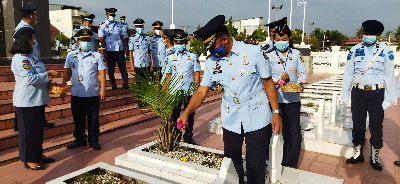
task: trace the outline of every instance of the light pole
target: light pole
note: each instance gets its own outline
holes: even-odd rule
[[[184,32],[186,32],[185,29],[188,28],[192,28],[188,26],[181,26],[184,30]]]
[[[292,13],[292,8],[293,0],[291,0],[291,6],[290,17],[290,21],[289,28],[291,31],[291,27]]]
[[[300,45],[305,45],[304,40],[304,34],[305,30],[304,32],[305,17],[305,7],[307,6],[307,2],[304,0],[298,0],[297,5],[298,6],[304,5],[304,11],[303,26],[303,30],[302,41]]]
[[[324,34],[323,47],[323,53],[325,51],[324,48],[325,36],[325,32]]]
[[[170,25],[170,29],[175,29],[175,26],[173,22],[174,22],[174,18],[173,13],[174,12],[173,9],[173,0],[172,1],[172,24]]]
[[[309,43],[310,45],[311,37],[312,27],[314,24],[314,22],[308,24],[311,26],[310,31],[310,38]]]
[[[281,9],[282,9],[283,5],[283,3],[281,6],[277,7],[273,5],[272,4],[272,9],[275,9],[276,11],[276,22],[277,20],[278,10]]]

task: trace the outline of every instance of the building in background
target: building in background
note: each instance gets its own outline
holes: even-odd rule
[[[49,7],[49,13],[50,23],[59,30],[61,35],[61,33],[68,37],[71,37],[74,29],[80,27],[82,23],[82,18],[79,16],[82,15],[86,16],[90,15],[90,12],[81,10],[81,7],[79,7],[64,5],[50,4]]]
[[[238,29],[238,33],[243,32],[246,28],[246,33],[247,35],[251,35],[255,30],[260,28],[265,30],[265,27],[263,21],[263,17],[258,17],[254,18],[238,20],[233,20],[232,23],[233,27],[237,28]]]

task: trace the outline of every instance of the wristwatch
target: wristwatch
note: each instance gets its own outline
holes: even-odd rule
[[[281,115],[282,114],[282,110],[280,109],[276,110],[274,110],[273,109],[272,114],[277,114]]]

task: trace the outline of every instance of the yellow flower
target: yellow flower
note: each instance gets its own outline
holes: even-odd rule
[[[245,54],[243,54],[243,57],[247,57],[247,55]]]
[[[187,162],[188,162],[188,158],[186,156],[181,160]]]

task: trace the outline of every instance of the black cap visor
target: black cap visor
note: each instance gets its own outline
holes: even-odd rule
[[[90,37],[83,37],[81,38],[77,38],[77,40],[82,41],[92,41],[92,38]]]
[[[180,40],[174,39],[174,42],[178,44],[185,44],[186,40],[187,39],[178,39]]]

